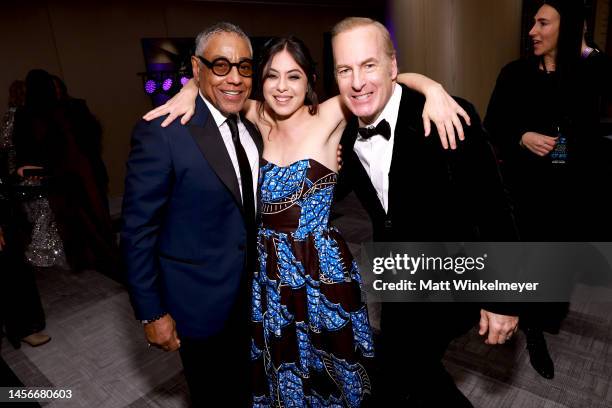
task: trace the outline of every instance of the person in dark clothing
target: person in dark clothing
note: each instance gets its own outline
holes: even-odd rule
[[[49,202],[58,226],[58,230],[64,244],[67,259],[70,266],[75,272],[92,267],[113,276],[119,276],[119,257],[115,242],[105,193],[97,180],[96,171],[88,155],[82,148],[78,141],[86,137],[83,133],[87,127],[81,125],[90,119],[82,119],[83,113],[75,108],[78,104],[62,103],[57,100],[56,90],[52,78],[46,71],[32,70],[26,78],[27,90],[26,104],[22,113],[17,117],[15,143],[20,176],[25,166],[36,166],[44,169]]]
[[[75,136],[75,141],[81,153],[86,156],[92,168],[94,179],[100,195],[105,201],[107,208],[108,204],[107,196],[109,180],[108,173],[102,157],[102,136],[103,130],[101,125],[97,118],[91,113],[84,99],[75,98],[68,94],[68,90],[63,80],[56,75],[52,75],[57,97],[59,104],[65,108],[69,115],[69,119],[72,124]]]
[[[9,107],[2,123],[0,138],[0,297],[0,328],[4,328],[8,340],[15,348],[19,348],[22,341],[33,346],[38,346],[46,343],[50,340],[49,336],[41,332],[45,327],[45,318],[32,267],[25,260],[25,248],[29,240],[30,232],[30,227],[15,197],[14,152],[12,140],[15,113],[18,108],[23,105],[24,85],[22,81],[16,81],[10,86]]]
[[[523,241],[605,241],[606,230],[601,228],[603,212],[596,197],[603,193],[601,174],[597,169],[606,159],[599,153],[603,138],[598,137],[599,105],[602,90],[610,88],[609,74],[603,75],[601,60],[581,60],[581,46],[584,27],[584,7],[581,0],[544,1],[534,18],[534,25],[529,34],[533,42],[533,56],[510,63],[502,69],[490,100],[484,124],[499,152],[505,181],[512,197],[520,236]],[[554,364],[549,354],[542,329],[557,333],[561,320],[567,314],[569,303],[528,304],[521,319],[521,327],[525,331],[532,366],[545,378],[554,378]]]
[[[469,114],[472,124],[466,131],[465,141],[454,150],[444,150],[434,138],[425,139],[420,115],[425,101],[422,97],[395,82],[396,65],[395,54],[388,32],[380,23],[365,18],[348,18],[337,24],[332,31],[332,44],[339,90],[345,104],[356,117],[348,121],[342,140],[344,164],[340,176],[354,191],[371,218],[375,242],[442,242],[516,239],[513,219],[490,145],[487,141],[475,110],[467,101],[456,99],[460,106]],[[510,339],[518,323],[517,313],[507,304],[481,305],[477,303],[387,303],[382,304],[380,354],[381,370],[378,397],[381,401],[378,406],[392,407],[407,406],[407,396],[415,407],[469,407],[473,406],[456,386],[440,360],[453,338],[480,322],[480,335],[486,335],[486,344],[501,344]],[[448,204],[457,211],[447,211]]]
[[[28,236],[23,232],[29,230],[22,214],[14,208],[15,202],[5,177],[0,183],[0,201],[0,268],[2,272],[0,277],[1,285],[0,326],[3,326],[9,342],[17,349],[22,341],[33,346],[37,346],[47,343],[51,338],[43,332],[45,325],[45,317],[36,283],[33,269],[24,259],[25,242]]]

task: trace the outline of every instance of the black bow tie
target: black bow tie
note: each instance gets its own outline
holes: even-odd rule
[[[376,127],[366,128],[368,127],[358,128],[358,134],[364,139],[368,139],[375,135],[379,135],[383,136],[387,140],[389,140],[391,135],[391,129],[389,123],[384,119],[380,121]]]

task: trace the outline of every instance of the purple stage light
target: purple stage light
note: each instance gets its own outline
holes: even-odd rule
[[[145,92],[148,94],[152,94],[155,92],[157,85],[156,87],[156,82],[153,80],[147,80],[145,83]]]
[[[184,86],[189,80],[189,78],[185,76],[182,76],[180,80],[181,85]]]
[[[171,78],[167,78],[163,81],[162,88],[165,91],[171,90],[170,89],[172,86],[173,82]]]

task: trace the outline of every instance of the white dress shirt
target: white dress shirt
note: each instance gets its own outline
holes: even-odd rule
[[[203,99],[211,113],[214,120],[218,127],[234,168],[237,177],[241,195],[242,197],[242,185],[237,155],[229,126],[226,122],[227,118],[203,96],[200,91],[200,97]],[[251,136],[242,122],[241,122],[239,114],[237,122],[240,141],[246,153],[250,166],[252,174],[255,210],[257,211],[257,189],[259,170],[259,153],[256,145]]]
[[[357,136],[354,146],[354,150],[367,173],[377,194],[382,206],[387,213],[388,211],[389,174],[391,163],[394,143],[395,133],[402,92],[401,85],[395,84],[392,95],[381,113],[372,124],[366,127],[376,127],[381,120],[385,119],[389,123],[391,131],[389,141],[380,135],[375,135],[367,139]],[[360,121],[359,127],[364,127]]]

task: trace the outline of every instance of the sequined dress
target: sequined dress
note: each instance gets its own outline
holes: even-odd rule
[[[361,280],[357,266],[345,242],[335,228],[329,226],[329,216],[337,178],[337,174],[313,159],[304,159],[283,167],[265,161],[260,172],[261,205],[262,221],[258,237],[258,255],[259,267],[252,284],[252,318],[254,326],[251,355],[255,372],[253,407],[361,407],[369,400],[371,381],[368,372],[372,364],[374,348],[366,307],[361,298]]]
[[[19,200],[28,220],[32,227],[31,240],[25,251],[25,257],[31,265],[39,267],[50,267],[55,265],[67,269],[67,264],[62,240],[59,235],[54,215],[50,207],[48,199],[40,181],[33,181],[25,179],[11,185],[9,190],[17,190],[13,192],[14,198]],[[13,140],[16,113],[17,109],[13,107],[6,112],[0,124],[0,183],[5,179],[4,183],[9,183],[13,177],[8,176],[16,172],[17,166],[16,152]],[[3,188],[8,190],[8,185]]]

